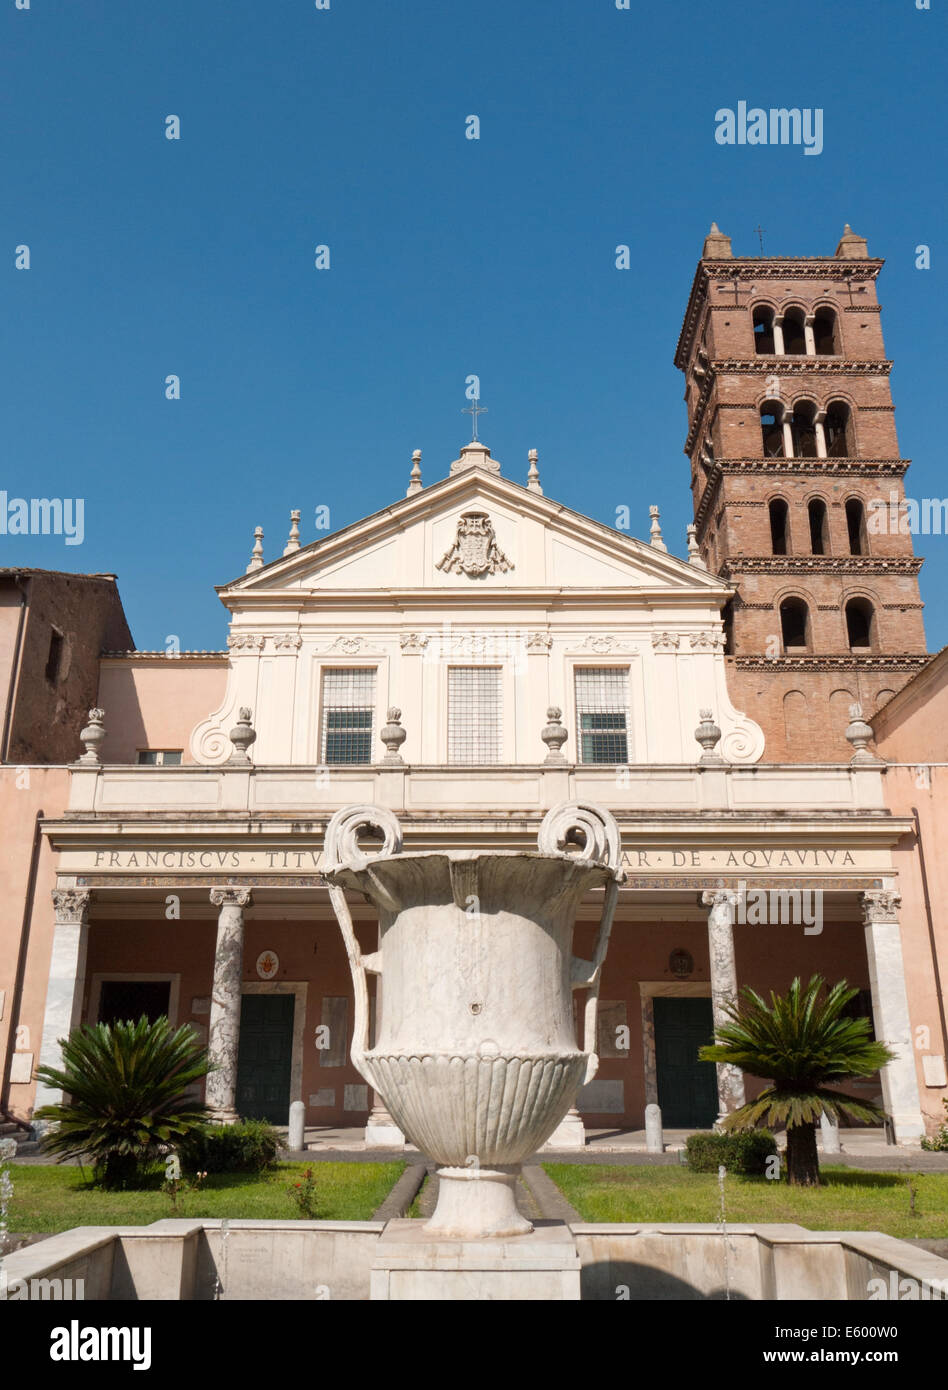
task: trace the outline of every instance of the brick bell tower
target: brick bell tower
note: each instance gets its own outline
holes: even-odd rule
[[[850,704],[859,701],[867,718],[927,661],[917,574],[921,566],[899,510],[908,462],[899,455],[875,283],[883,262],[869,257],[866,240],[846,228],[833,257],[733,257],[730,240],[712,223],[695,276],[674,361],[686,377],[687,441],[698,544],[709,569],[738,590],[725,614],[731,699],[765,728],[767,761],[847,761],[853,752],[844,735]]]

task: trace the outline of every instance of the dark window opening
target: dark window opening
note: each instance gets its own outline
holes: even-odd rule
[[[804,317],[802,311],[791,311],[785,315],[783,325],[784,351],[786,355],[806,355],[806,342],[804,326]]]
[[[63,635],[53,628],[50,635],[50,641],[45,671],[45,678],[52,682],[56,682],[59,676],[62,658],[63,644]]]
[[[102,982],[98,1013],[98,1022],[112,1024],[118,1021],[138,1021],[143,1015],[151,1022],[168,1015],[170,999],[170,981],[110,980]]]
[[[842,402],[834,402],[829,405],[826,414],[824,427],[827,455],[831,457],[851,457],[850,438],[850,414],[848,406]]]
[[[837,322],[835,312],[828,309],[818,310],[815,316],[813,326],[816,354],[821,355],[836,355],[838,351],[836,332]]]
[[[860,499],[850,498],[845,505],[845,510],[848,532],[850,555],[863,555],[868,553],[865,520],[865,510]]]
[[[868,648],[872,646],[872,634],[873,612],[872,606],[867,599],[857,598],[849,601],[845,607],[848,642],[851,649],[861,647]]]
[[[760,417],[763,457],[784,457],[784,441],[780,410],[774,403],[765,403],[760,409]]]
[[[753,309],[753,324],[755,351],[757,355],[774,353],[774,311],[769,308],[764,307]]]
[[[789,510],[787,502],[782,499],[772,499],[769,505],[772,551],[773,555],[785,555],[789,554],[788,535],[788,526]]]
[[[828,521],[826,504],[820,499],[812,499],[808,505],[811,552],[815,555],[824,555],[828,553]]]
[[[784,648],[808,646],[808,610],[805,601],[795,598],[789,598],[782,601],[780,608],[781,629]]]
[[[804,402],[796,406],[790,421],[794,458],[817,458],[815,414],[815,405]]]

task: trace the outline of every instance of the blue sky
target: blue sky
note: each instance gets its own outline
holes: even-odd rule
[[[913,497],[945,497],[943,406],[948,336],[945,331],[945,30],[941,0],[924,12],[911,0],[761,6],[739,3],[615,6],[615,0],[491,0],[471,6],[423,0],[333,0],[327,12],[308,0],[32,1],[28,11],[7,2],[0,23],[7,128],[3,171],[2,444],[0,487],[11,495],[85,498],[85,543],[68,548],[59,537],[0,537],[0,563],[116,573],[137,646],[222,647],[226,616],[212,588],[244,572],[256,524],[264,526],[267,559],[283,550],[291,507],[303,509],[302,542],[315,540],[314,507],[328,504],[334,530],[404,495],[413,448],[422,448],[425,482],[440,479],[470,433],[463,382],[477,372],[488,411],[479,428],[509,477],[525,481],[528,448],[537,447],[546,494],[612,525],[619,505],[631,506],[634,534],[648,536],[648,504],[659,503],[667,544],[682,554],[690,503],[682,381],[671,360],[702,240],[713,217],[742,254],[756,254],[759,223],[768,254],[831,254],[847,220],[887,262],[878,283],[902,455],[914,459],[906,486]],[[809,158],[800,147],[722,147],[714,142],[714,111],[739,102],[824,109],[824,152]],[[929,647],[948,642],[948,537],[918,537]],[[15,271],[13,248],[30,245],[31,270]],[[331,270],[313,268],[315,245],[330,245]],[[631,246],[632,270],[615,270],[618,243]],[[915,269],[917,244],[931,245],[932,269]],[[181,377],[181,400],[164,399],[167,374]],[[164,138],[168,114],[181,117],[181,140]],[[467,115],[480,116],[480,140],[465,139]]]

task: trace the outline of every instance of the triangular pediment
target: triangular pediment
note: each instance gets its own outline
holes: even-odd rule
[[[518,590],[605,590],[654,599],[692,596],[702,604],[726,588],[703,569],[482,468],[472,468],[426,488],[332,534],[246,574],[218,590],[228,608],[278,595],[359,592],[391,593],[404,591],[461,592],[485,595],[495,590],[513,598]]]

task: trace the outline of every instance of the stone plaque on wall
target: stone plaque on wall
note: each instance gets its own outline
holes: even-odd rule
[[[599,1113],[620,1114],[624,1112],[624,1083],[620,1080],[594,1080],[580,1088],[577,1103],[577,1107],[580,1113]]]
[[[192,997],[191,1002],[191,1014],[196,1015],[209,1014],[211,1001],[209,996]]]
[[[618,1042],[628,1036],[626,1031],[620,1039],[617,1029],[627,1029],[627,1010],[626,1001],[621,1001],[600,1001],[598,1015],[597,1051],[601,1058],[615,1058],[628,1059],[629,1047],[619,1047]]]
[[[10,1079],[10,1084],[28,1084],[32,1076],[34,1057],[34,1052],[14,1052],[11,1060]]]
[[[321,1011],[321,1024],[328,1028],[328,1047],[321,1049],[319,1055],[321,1067],[340,1067],[346,1065],[347,1055],[347,1027],[348,999],[344,997],[323,996]]]
[[[324,1088],[315,1093],[309,1095],[308,1100],[310,1108],[330,1107],[334,1107],[336,1102],[336,1092],[335,1088]]]
[[[368,1111],[368,1086],[364,1084],[345,1084],[344,1089],[344,1111]]]

